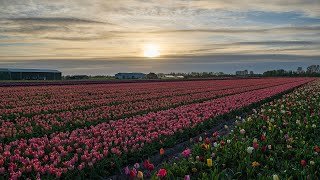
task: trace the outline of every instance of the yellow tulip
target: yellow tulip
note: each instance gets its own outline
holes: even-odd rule
[[[210,157],[208,160],[207,158],[207,163],[208,167],[212,167],[212,159]]]
[[[260,166],[259,162],[255,161],[253,162],[252,163],[252,167],[256,167]]]
[[[143,179],[143,172],[142,171],[138,171],[137,176],[138,179]]]
[[[192,172],[195,172],[193,173],[197,172],[197,169],[196,168],[192,168]]]

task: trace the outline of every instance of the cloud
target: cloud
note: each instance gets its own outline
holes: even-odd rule
[[[310,41],[262,41],[258,42],[238,42],[233,44],[240,45],[279,45],[283,46],[292,45],[320,45],[320,42]]]
[[[107,36],[103,31],[105,29],[115,27],[117,26],[111,23],[110,23],[84,19],[72,18],[40,18],[30,17],[28,18],[14,18],[0,19],[0,35],[2,34],[14,36],[24,36],[35,37],[44,39],[65,40],[76,41],[87,40],[104,39],[110,37],[110,32]]]
[[[19,23],[32,23],[51,24],[106,24],[108,23],[91,20],[82,19],[74,18],[56,17],[26,17],[24,18],[8,18],[7,20],[13,21]],[[110,23],[109,23],[107,24],[112,24]]]
[[[274,0],[267,1],[257,0],[167,0],[160,1],[156,0],[79,0],[75,1],[65,0],[0,0],[0,53],[3,59],[7,58],[17,59],[21,58],[32,59],[40,58],[49,59],[68,59],[75,57],[86,59],[91,59],[95,57],[110,58],[127,57],[140,57],[144,44],[153,43],[159,46],[163,58],[193,56],[191,57],[203,56],[243,54],[261,55],[282,54],[300,56],[311,55],[315,56],[320,55],[319,49],[320,35],[320,0],[286,0],[282,1]]]

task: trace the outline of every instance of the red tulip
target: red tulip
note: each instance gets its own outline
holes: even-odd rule
[[[158,172],[157,176],[161,178],[165,177],[167,173],[168,172],[164,169],[160,169]]]
[[[213,133],[213,137],[219,136],[218,135],[218,131],[216,131]]]
[[[137,171],[135,170],[131,170],[130,173],[130,178],[134,179],[136,177],[137,173]]]

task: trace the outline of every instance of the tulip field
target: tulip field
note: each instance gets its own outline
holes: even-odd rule
[[[267,78],[263,79],[215,80],[106,84],[88,84],[0,87],[0,179],[99,179],[123,171],[123,167],[138,162],[143,162],[151,177],[154,172],[154,178],[171,178],[175,177],[183,179],[204,178],[237,178],[241,179],[267,177],[308,177],[312,179],[319,176],[319,147],[319,121],[320,81],[313,78]],[[193,149],[187,149],[177,160],[163,165],[159,172],[147,158],[160,151],[165,155],[165,150],[212,127],[218,119],[246,112],[252,108],[256,109],[246,117],[238,117],[237,124],[233,132],[225,137],[220,137],[217,132],[214,136],[203,137],[203,141],[194,144]],[[138,166],[133,169],[126,167],[127,178],[148,178]],[[268,102],[281,94],[293,91],[279,99]],[[258,104],[262,102],[267,102],[259,108]]]
[[[235,126],[228,135],[221,137],[218,131],[199,138],[195,141],[191,139],[194,144],[192,148],[185,149],[175,160],[163,165],[158,172],[155,172],[153,178],[180,179],[188,180],[191,179],[271,179],[275,180],[284,179],[320,179],[320,117],[320,81],[318,80],[299,88],[291,93],[285,95],[280,99],[274,100],[252,110],[252,113],[244,117],[236,116]]]

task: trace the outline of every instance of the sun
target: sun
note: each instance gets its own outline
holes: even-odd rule
[[[159,47],[157,45],[153,44],[149,44],[145,45],[145,46],[143,50],[145,52],[143,53],[144,57],[159,57],[160,55]]]

